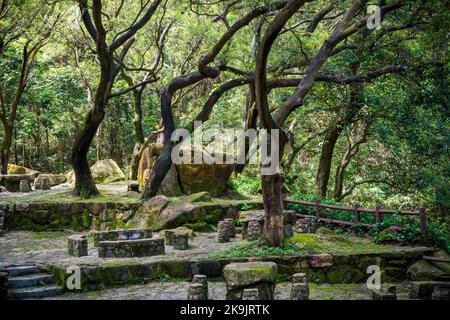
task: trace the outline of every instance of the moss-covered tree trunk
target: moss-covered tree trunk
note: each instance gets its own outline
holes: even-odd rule
[[[73,170],[75,175],[75,186],[72,192],[74,195],[86,198],[97,195],[99,193],[92,176],[87,157],[91,144],[104,117],[103,107],[102,110],[97,112],[97,113],[92,110],[87,115],[84,128],[82,132],[75,141],[72,150],[72,158],[71,156]]]
[[[7,174],[7,169],[9,161],[10,155],[10,150],[12,142],[12,127],[7,124],[9,123],[4,123],[4,134],[3,141],[1,146],[0,163],[0,173],[3,174]]]

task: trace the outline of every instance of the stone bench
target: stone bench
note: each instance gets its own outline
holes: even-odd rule
[[[174,229],[169,229],[164,231],[165,243],[168,245],[173,245],[175,250],[187,250],[189,247],[189,232],[187,229],[181,228],[178,228]]]
[[[140,192],[139,187],[139,183],[136,181],[129,181],[127,187],[127,191]]]
[[[248,229],[250,221],[259,221],[261,231],[264,230],[264,224],[265,210],[253,210],[251,211],[246,211],[240,212],[239,217],[240,222],[241,221],[242,225],[242,229],[241,233],[243,239],[247,239],[248,235]],[[284,210],[283,213],[284,224],[285,234],[286,237],[292,237],[296,221],[296,215],[295,211],[291,210]]]
[[[231,263],[225,266],[223,273],[227,288],[226,297],[227,300],[243,300],[243,293],[245,289],[257,289],[259,299],[264,300],[273,300],[274,296],[275,281],[276,279],[278,268],[274,262],[246,262],[242,263]]]
[[[69,255],[76,256],[76,257],[87,256],[88,254],[88,243],[87,239],[85,235],[72,235],[68,237],[68,251]]]
[[[9,192],[20,192],[20,183],[22,180],[26,180],[30,184],[34,181],[34,177],[32,175],[20,174],[1,174],[0,177],[0,184],[4,186]]]
[[[47,178],[38,176],[34,181],[34,186],[35,190],[50,190],[51,188],[50,180]]]
[[[235,237],[236,232],[234,222],[234,220],[230,218],[226,218],[225,220],[221,221],[220,220],[218,224],[217,235],[217,239],[218,243],[221,243],[228,242],[233,238]]]
[[[447,283],[446,285],[435,286],[433,291],[432,293],[431,300],[441,300],[450,301],[450,284]]]
[[[440,281],[414,281],[410,283],[410,285],[409,298],[416,299],[431,300],[434,292],[435,288],[444,287],[446,286],[450,288],[450,282]]]
[[[142,257],[161,255],[165,254],[164,239],[160,238],[153,239],[140,239],[128,240],[106,241],[100,241],[98,244],[98,256],[102,258],[119,258]]]
[[[370,290],[372,294],[372,300],[397,300],[396,287],[395,285],[385,284],[387,285],[381,285],[380,289],[372,288]]]
[[[152,238],[153,234],[152,229],[125,229],[123,230],[101,231],[95,231],[93,235],[94,237],[94,247],[98,247],[99,242],[104,241],[111,241],[128,240],[147,239]]]

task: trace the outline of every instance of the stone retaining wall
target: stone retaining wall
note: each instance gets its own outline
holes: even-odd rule
[[[77,231],[90,230],[108,230],[134,228],[151,228],[155,231],[170,228],[174,228],[185,225],[194,230],[199,230],[208,224],[214,224],[226,217],[237,218],[237,213],[244,202],[229,204],[217,203],[195,204],[185,203],[167,206],[163,214],[148,214],[142,212],[147,207],[139,202],[131,203],[125,203],[107,202],[103,203],[77,202],[32,202],[28,203],[0,203],[0,211],[4,210],[6,214],[5,221],[6,230],[39,231],[51,231],[69,229]],[[261,203],[252,203],[251,207],[260,207]]]
[[[12,230],[51,231],[57,230],[70,229],[78,231],[94,229],[95,230],[104,230],[108,228],[114,229],[122,227],[133,215],[135,211],[140,205],[140,203],[133,203],[129,204],[109,202],[105,203],[65,202],[50,202],[48,203],[0,203],[0,210],[5,211],[5,230]]]
[[[203,274],[210,278],[222,277],[223,268],[228,264],[234,262],[261,261],[272,261],[278,264],[278,273],[285,277],[301,272],[306,273],[310,281],[333,284],[342,283],[364,283],[370,275],[366,273],[368,266],[374,264],[379,265],[382,270],[382,282],[398,282],[406,280],[406,273],[408,266],[421,259],[423,255],[431,255],[434,250],[425,248],[418,248],[402,252],[371,254],[304,255],[291,257],[243,258],[212,260],[178,260],[170,259],[148,263],[132,261],[121,261],[117,263],[80,266],[82,275],[82,290],[98,290],[119,285],[139,284],[168,277],[180,279],[191,279],[194,274]],[[65,286],[65,281],[70,275],[65,272],[67,266],[44,265],[40,267],[49,269],[58,277],[60,285]]]

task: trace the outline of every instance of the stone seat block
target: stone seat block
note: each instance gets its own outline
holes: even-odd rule
[[[445,286],[449,286],[450,288],[450,282],[440,281],[414,281],[410,283],[409,297],[413,299],[419,299],[430,300],[432,299],[432,295],[435,287]]]
[[[86,236],[82,235],[72,235],[68,237],[68,251],[69,255],[75,256],[79,257],[88,255],[88,242]]]
[[[123,230],[101,231],[95,231],[93,235],[94,235],[94,247],[98,246],[99,242],[104,241],[130,240],[137,239],[147,239],[152,238],[153,234],[152,229],[125,229]]]
[[[226,296],[227,300],[241,300],[243,297],[243,293],[244,289],[252,288],[258,290],[260,299],[265,300],[272,300],[274,296],[274,290],[278,267],[274,262],[245,262],[243,263],[231,263],[225,266],[223,273],[226,284],[227,290]]]
[[[174,229],[171,229],[165,230],[164,234],[166,243],[166,245],[174,245],[174,241],[175,237],[189,237],[189,233],[188,229],[178,228]]]
[[[165,254],[164,239],[160,238],[154,239],[142,239],[128,240],[106,241],[100,241],[98,244],[99,251],[98,252],[98,256],[104,258],[108,258],[113,257],[118,258],[141,257],[152,256],[157,255],[161,255]]]

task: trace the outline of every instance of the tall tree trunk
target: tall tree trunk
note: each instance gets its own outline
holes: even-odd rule
[[[333,196],[335,200],[339,201],[341,198],[343,193],[343,189],[345,174],[345,167],[347,166],[342,163],[340,164],[336,170],[335,183],[334,190],[334,194]]]
[[[97,195],[99,193],[92,176],[87,157],[91,144],[104,117],[104,110],[94,110],[89,111],[85,121],[85,125],[83,131],[75,141],[72,151],[72,164],[76,179],[75,186],[72,194],[86,198]]]
[[[293,1],[288,1],[275,17],[267,28],[265,32],[259,47],[256,59],[255,80],[255,99],[258,111],[258,115],[260,122],[262,128],[267,129],[268,135],[268,140],[271,163],[273,165],[273,159],[271,138],[272,130],[278,130],[279,134],[279,140],[277,144],[279,151],[279,161],[283,155],[285,146],[287,142],[287,136],[281,128],[274,120],[271,115],[268,98],[267,69],[268,56],[273,45],[280,32],[289,19],[302,7],[305,1]],[[284,234],[283,213],[283,202],[282,191],[283,179],[281,174],[276,173],[271,175],[262,175],[261,179],[262,183],[263,198],[265,209],[265,216],[264,235],[266,242],[269,246],[282,246]]]
[[[321,153],[316,181],[317,181],[317,194],[322,197],[326,197],[332,162],[334,150],[334,148],[339,137],[342,132],[342,124],[340,120],[337,120],[326,134],[323,143]]]
[[[0,170],[1,174],[7,174],[7,170],[10,157],[10,150],[12,143],[13,130],[11,126],[9,124],[5,123],[4,125],[3,123],[4,131],[4,137],[3,142],[1,147],[0,164]]]
[[[138,170],[140,158],[142,151],[141,149],[144,143],[144,135],[142,125],[142,93],[143,87],[139,89],[133,90],[134,106],[134,116],[133,123],[135,134],[135,138],[136,140],[130,164],[130,180],[138,180]]]
[[[262,184],[263,198],[265,210],[264,237],[268,246],[282,246],[283,244],[284,233],[283,212],[283,199],[282,195],[283,177],[280,173],[272,175],[262,175]]]
[[[352,140],[350,136],[347,138],[348,142],[347,149],[340,162],[336,169],[335,181],[334,192],[334,200],[341,201],[343,197],[343,190],[344,186],[346,169],[352,160],[354,156],[358,153],[361,145],[367,142],[367,138],[370,122],[370,121],[365,124],[361,138],[352,143]]]
[[[170,169],[172,165],[171,152],[172,154],[173,144],[171,140],[171,136],[175,129],[175,126],[171,109],[171,102],[172,94],[167,87],[161,94],[161,117],[164,125],[163,140],[163,147],[152,168],[149,180],[146,184],[142,195],[142,199],[147,200],[157,195],[157,193],[162,182]]]
[[[361,98],[362,88],[361,84],[356,84],[351,86],[348,101],[343,115],[338,115],[338,116],[332,125],[330,129],[326,134],[323,142],[316,181],[317,185],[317,194],[323,197],[327,197],[327,190],[329,182],[334,150],[336,143],[343,131],[345,127],[349,125],[355,121],[357,115],[363,106],[362,96]],[[353,75],[356,75],[361,63],[360,61],[353,61],[350,65]]]
[[[255,103],[255,92],[254,85],[250,84],[248,90],[246,100],[246,105],[243,124],[244,130],[252,129],[256,129],[256,127],[258,116],[258,112]],[[255,142],[251,140],[251,137],[246,137],[244,143],[244,150],[243,148],[245,163],[243,164],[236,164],[235,169],[235,173],[242,173],[246,165],[249,161],[249,152],[251,144]],[[242,156],[240,155],[237,157],[239,158]]]

